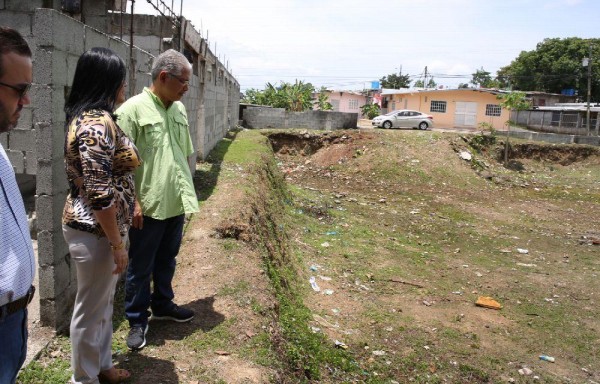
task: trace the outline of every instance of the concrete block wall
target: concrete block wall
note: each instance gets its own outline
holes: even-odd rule
[[[243,111],[243,123],[245,127],[257,129],[268,128],[296,128],[326,130],[347,129],[357,128],[358,114],[354,113],[323,111],[315,111],[293,112],[279,108],[257,107],[250,106]]]
[[[197,135],[198,156],[204,160],[209,153],[226,134],[232,128],[237,124],[237,111],[239,108],[239,84],[227,73],[222,64],[215,60],[215,65],[211,65],[209,61],[199,67],[205,71],[200,77],[205,81],[201,84],[203,93],[201,99],[201,106],[198,112],[199,122],[203,125]],[[214,56],[209,52],[209,60],[214,60]],[[219,78],[219,71],[223,72],[223,77]]]
[[[569,135],[575,135],[588,136],[588,130],[583,126],[574,127],[565,125],[566,126],[550,125],[555,112],[551,111],[531,110],[527,110],[525,111],[516,111],[511,114],[511,120],[520,125],[526,126],[537,131]],[[596,126],[600,127],[600,112],[591,112],[591,121],[592,131]],[[573,111],[566,111],[563,113],[567,114],[579,113]],[[581,121],[579,125],[585,125],[585,121]]]
[[[16,173],[20,174],[35,175],[37,167],[36,161],[35,132],[35,127],[33,121],[33,110],[31,105],[24,107],[21,113],[21,117],[16,128],[8,133],[0,134],[0,141],[5,149]],[[6,0],[0,3],[0,25],[9,26],[19,31],[31,46],[34,39],[32,32],[32,23],[33,15],[29,12],[27,12],[29,5],[25,6],[22,2],[11,0]],[[30,95],[33,99],[34,90],[32,88]]]
[[[39,9],[35,11],[32,27],[34,58],[34,87],[32,95],[33,126],[35,149],[37,157],[36,180],[36,208],[38,220],[38,246],[40,293],[40,314],[42,323],[53,327],[59,331],[65,330],[69,323],[76,289],[76,275],[74,266],[71,262],[67,246],[62,236],[61,216],[68,189],[64,168],[63,150],[65,130],[64,102],[75,72],[77,61],[81,54],[92,47],[101,46],[111,48],[129,65],[129,46],[63,14],[51,9]],[[133,92],[137,93],[146,85],[150,83],[149,74],[151,58],[147,53],[135,51],[136,81]]]
[[[65,129],[64,102],[74,74],[78,58],[85,51],[93,47],[100,46],[111,48],[123,58],[127,66],[134,65],[135,80],[133,84],[129,81],[130,95],[136,94],[151,83],[150,73],[153,57],[150,53],[136,47],[132,52],[134,60],[131,65],[129,44],[54,10],[60,8],[60,0],[0,0],[0,25],[10,26],[20,31],[30,45],[33,53],[33,86],[31,91],[32,104],[24,108],[17,128],[9,133],[0,134],[0,139],[18,174],[36,175],[36,202],[37,220],[39,292],[41,323],[61,331],[68,329],[76,287],[76,275],[62,234],[61,217],[67,190],[63,153]],[[214,57],[210,51],[203,53],[209,55],[216,68],[221,68],[225,74],[223,81],[215,81],[207,86],[204,82],[207,66],[201,66],[201,72],[192,77],[189,90],[183,101],[187,109],[191,133],[198,157],[205,158],[213,147],[223,138],[236,120],[229,117],[236,116],[239,105],[239,85]],[[88,19],[97,18],[93,24],[100,29],[103,24],[102,9],[91,7],[86,15]],[[149,16],[148,23],[154,23],[156,18]],[[38,8],[51,3],[53,8]],[[190,167],[195,170],[195,161],[190,161]],[[157,39],[149,39],[153,45]]]

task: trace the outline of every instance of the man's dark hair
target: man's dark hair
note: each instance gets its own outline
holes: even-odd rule
[[[107,48],[97,47],[89,50],[82,54],[78,61],[71,89],[66,103],[64,108],[66,115],[66,123],[69,124],[71,120],[86,111],[95,110],[103,110],[112,113],[116,103],[117,93],[125,80],[126,74],[126,68],[122,59],[114,52]]]
[[[32,53],[27,42],[21,35],[19,32],[9,27],[0,27],[0,57],[6,54],[11,53],[15,53],[24,56],[31,57]],[[2,66],[4,60],[0,60],[0,78],[4,73],[4,69]]]

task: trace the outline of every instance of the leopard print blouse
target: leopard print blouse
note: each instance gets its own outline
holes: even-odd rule
[[[64,147],[66,172],[70,189],[63,212],[62,223],[72,228],[96,234],[100,237],[105,235],[92,210],[103,210],[115,204],[118,226],[122,235],[126,234],[131,224],[135,199],[135,188],[133,170],[142,163],[136,147],[118,126],[108,112],[100,110],[91,110],[80,115],[69,124]]]

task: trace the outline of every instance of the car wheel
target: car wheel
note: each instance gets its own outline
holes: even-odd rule
[[[388,129],[389,129],[393,126],[392,125],[390,121],[385,121],[383,124],[383,128]]]
[[[425,122],[421,122],[419,125],[419,129],[424,130],[426,130],[428,128],[428,124]]]

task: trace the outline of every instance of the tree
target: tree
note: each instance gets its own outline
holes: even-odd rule
[[[303,111],[312,109],[312,95],[314,92],[314,86],[310,83],[306,83],[297,80],[294,84],[282,82],[277,86],[267,82],[264,90],[260,91],[255,89],[248,89],[245,93],[244,102],[261,105],[267,105],[276,108],[284,108],[291,111]]]
[[[410,75],[401,75],[392,73],[392,74],[380,78],[380,81],[382,88],[388,88],[395,89],[408,88],[410,85]]]
[[[484,88],[492,88],[497,86],[497,82],[492,77],[490,72],[486,71],[482,68],[475,71],[477,72],[472,74],[472,80],[469,82],[472,84]]]
[[[328,97],[329,95],[327,91],[326,87],[321,87],[319,92],[317,101],[314,103],[317,108],[324,111],[332,110],[333,108],[332,104],[328,101]]]
[[[531,103],[526,97],[525,92],[516,91],[503,94],[497,96],[498,99],[501,100],[500,105],[503,108],[507,109],[509,112],[514,110],[515,111],[525,110],[531,107]],[[510,121],[508,121],[507,124],[508,125],[506,142],[505,147],[505,166],[508,162],[509,133],[510,131]]]
[[[424,80],[420,79],[414,82],[413,87],[418,88],[425,88],[424,83]],[[427,86],[426,88],[435,88],[437,87],[437,83],[435,82],[433,78],[432,78],[427,82]]]
[[[380,114],[380,109],[378,105],[376,104],[366,104],[360,107],[362,114],[368,118],[368,119],[372,119]]]
[[[587,95],[587,70],[582,65],[583,57],[589,57],[590,43],[592,47],[592,57],[593,61],[592,70],[592,77],[597,85],[600,78],[600,39],[584,39],[572,37],[563,39],[557,38],[545,39],[537,45],[535,50],[521,52],[518,57],[507,66],[501,68],[497,73],[497,79],[502,87],[510,87],[515,90],[560,93],[564,89],[575,89],[581,95]],[[596,101],[600,101],[600,86],[592,86],[592,98]]]

